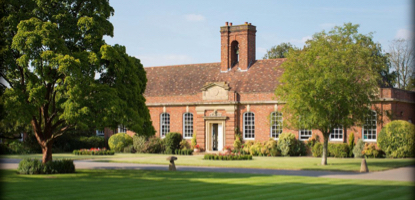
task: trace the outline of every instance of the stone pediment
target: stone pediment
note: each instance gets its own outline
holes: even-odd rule
[[[230,88],[226,82],[208,82],[203,86],[201,90],[202,90],[203,100],[228,100],[228,92]]]

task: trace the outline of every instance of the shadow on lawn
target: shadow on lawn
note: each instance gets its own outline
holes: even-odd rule
[[[179,171],[175,172],[163,171],[129,170],[79,170],[74,174],[26,176],[18,175],[13,170],[0,170],[5,179],[1,180],[5,189],[1,195],[5,198],[30,199],[129,199],[219,199],[296,199],[326,198],[336,199],[352,199],[358,197],[362,199],[377,199],[406,198],[411,199],[413,184],[370,181],[319,179],[307,177],[276,176],[257,174],[245,174]]]

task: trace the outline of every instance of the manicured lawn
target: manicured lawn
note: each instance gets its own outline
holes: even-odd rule
[[[178,156],[177,165],[196,166],[236,167],[241,168],[251,168],[274,169],[308,170],[323,170],[346,171],[359,171],[360,169],[361,159],[345,158],[328,158],[328,166],[320,166],[321,158],[307,157],[254,157],[253,160],[241,161],[221,161],[203,160],[203,156],[199,155],[195,155],[193,156]],[[53,154],[54,159],[60,158],[81,159],[92,159],[110,162],[135,163],[148,164],[169,164],[166,160],[167,155],[157,154],[117,154],[113,156],[77,156],[70,154]],[[415,164],[415,159],[367,159],[368,166],[370,171],[380,171]],[[13,155],[1,156],[1,158],[24,158],[28,157],[41,159],[41,154],[34,154],[32,155]]]
[[[178,171],[174,172],[164,171],[120,170],[79,170],[74,174],[44,175],[18,175],[15,170],[0,170],[2,177],[0,181],[2,187],[1,198],[6,199],[86,199],[90,200],[97,199],[101,200],[108,199],[199,199],[253,199],[257,200],[262,199],[365,199],[412,199],[414,183],[408,182],[380,181],[353,180],[290,176],[281,176],[246,174],[197,172],[188,172]]]

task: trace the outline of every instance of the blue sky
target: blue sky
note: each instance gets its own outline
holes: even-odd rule
[[[385,1],[381,0],[317,1],[282,1],[252,0],[248,1],[242,0],[235,1],[217,0],[201,1],[179,0],[110,0],[110,4],[115,10],[115,14],[110,19],[114,26],[114,38],[106,37],[106,42],[110,44],[120,44],[126,46],[128,54],[139,58],[145,67],[152,66],[220,62],[220,26],[224,26],[226,21],[231,22],[236,25],[248,22],[257,27],[256,40],[257,59],[261,59],[268,49],[283,42],[289,42],[299,47],[303,46],[305,41],[315,33],[330,29],[336,25],[342,25],[348,22],[355,24],[360,24],[359,32],[365,34],[372,32],[375,41],[381,43],[384,50],[388,50],[389,42],[397,38],[408,38],[413,35],[412,4],[411,0],[401,0]]]

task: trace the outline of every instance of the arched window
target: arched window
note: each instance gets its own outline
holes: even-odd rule
[[[282,133],[283,124],[282,113],[280,112],[272,112],[270,117],[271,131],[271,138],[278,139],[280,134]]]
[[[237,41],[233,41],[231,44],[231,66],[233,66],[239,62],[239,43]]]
[[[193,134],[193,114],[191,113],[184,113],[183,116],[183,137],[186,138],[192,138]]]
[[[243,119],[244,135],[244,139],[255,139],[255,117],[254,113],[250,112],[246,112],[245,114],[244,112]]]
[[[339,127],[333,128],[330,133],[329,139],[332,141],[343,141],[343,126],[341,126]]]
[[[165,137],[167,133],[171,132],[170,131],[170,117],[169,113],[162,113],[160,117],[160,137]]]
[[[377,113],[374,111],[370,111],[365,119],[365,123],[362,128],[362,137],[364,141],[376,141],[377,137],[376,138],[377,128]]]

